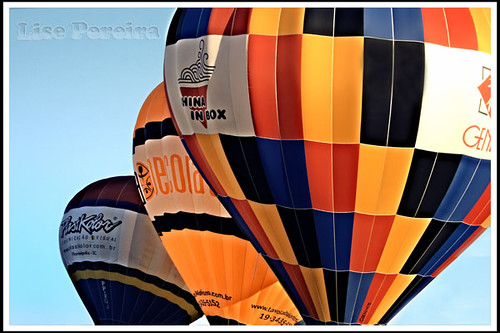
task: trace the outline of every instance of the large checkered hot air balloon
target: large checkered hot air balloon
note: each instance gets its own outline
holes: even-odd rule
[[[441,272],[490,225],[491,85],[491,43],[490,8],[188,8],[177,10],[170,25],[165,50],[164,77],[175,126],[199,170],[260,253],[264,254],[308,324],[385,324]]]
[[[206,183],[192,162],[174,127],[166,98],[164,82],[161,82],[149,95],[144,102],[139,113],[134,131],[133,148],[133,161],[136,180],[147,211],[162,241],[163,245],[203,311],[211,325],[288,325],[303,324],[300,314],[262,255],[258,253]]]

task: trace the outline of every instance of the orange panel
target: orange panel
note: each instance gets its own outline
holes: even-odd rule
[[[357,182],[359,149],[360,145],[358,144],[333,144],[333,154],[334,158],[333,167],[334,191],[334,212],[353,212],[355,209]]]
[[[335,37],[333,46],[334,50],[333,87],[333,143],[360,143],[360,138],[362,98],[363,76],[363,53],[364,37]]]
[[[258,137],[272,138],[276,139],[280,139],[278,123],[276,92],[276,61],[275,57],[276,51],[276,37],[272,36],[264,36],[250,35],[248,41],[248,89],[249,93],[255,132]]]
[[[277,65],[276,73],[278,114],[281,139],[303,139],[301,102],[301,61],[302,35],[278,36],[277,55],[276,57]]]
[[[432,218],[413,218],[396,215],[376,271],[389,274],[398,273],[402,268],[426,229]]]
[[[328,300],[323,272],[322,268],[315,268],[315,269],[299,266],[302,272],[302,274],[308,286],[309,291],[312,297],[313,302],[319,314],[318,319],[324,322],[331,321]]]
[[[208,31],[207,29],[209,35],[223,35],[225,31],[227,26],[232,23],[231,19],[235,8],[212,8],[208,25]]]
[[[379,305],[385,295],[396,278],[397,274],[388,275],[384,274],[375,273],[361,310],[359,320],[358,318],[358,323],[363,324],[367,324],[370,320],[373,314]]]
[[[205,158],[210,166],[213,172],[229,197],[240,199],[244,199],[245,197],[238,183],[230,165],[227,159],[218,134],[196,134],[197,141]]]
[[[300,267],[297,265],[292,265],[282,262],[283,266],[285,269],[299,295],[299,296],[311,317],[317,318],[318,314],[313,301],[305,280],[302,274]]]
[[[445,46],[449,46],[449,39],[447,29],[447,24],[445,19],[444,12],[443,8],[421,8],[423,24],[424,32],[424,38],[425,42],[442,45]]]
[[[279,35],[281,36],[283,35],[302,34],[303,30],[303,24],[304,18],[305,8],[281,8],[281,11],[279,19]]]
[[[473,19],[468,8],[445,8],[446,19],[447,21],[451,47],[469,49],[474,50],[478,50],[478,43]]]
[[[361,144],[360,147],[357,182],[356,201],[356,212],[375,215],[395,215],[399,205],[402,196],[413,154],[413,148],[400,148],[373,146]]]
[[[278,211],[276,205],[266,204],[262,204],[248,200],[247,202],[252,209],[260,225],[264,231],[266,236],[269,240],[273,248],[277,254],[277,258],[290,264],[298,264],[297,260],[295,256],[289,239]]]
[[[252,208],[247,200],[239,200],[230,198],[235,207],[236,208],[248,227],[259,243],[260,245],[268,256],[274,259],[278,259],[278,255],[274,248],[265,231],[262,227],[258,218],[255,214]]]
[[[184,229],[180,231],[176,230],[162,234],[163,243],[182,277],[186,275],[186,283],[206,315],[215,315],[236,320],[245,324],[278,325],[288,319],[287,324],[292,325],[297,323],[289,318],[301,319],[300,315],[274,274],[262,256],[258,254],[248,241],[229,235],[224,235],[211,232]],[[255,305],[272,308],[275,316],[282,319],[263,321],[260,316],[264,310],[254,307]],[[292,315],[287,317],[285,313]]]
[[[333,139],[333,116],[332,112],[333,104],[333,84],[332,80],[333,62],[333,38],[315,35],[303,35],[302,44],[301,75],[302,113],[304,137],[305,140],[317,141],[331,143]]]
[[[304,141],[310,196],[311,195],[312,208],[332,212],[333,212],[333,185],[332,162],[333,158],[332,145],[327,143]]]
[[[281,12],[281,8],[252,8],[251,10],[249,26],[249,34],[255,34],[276,36],[278,32],[278,27],[279,19]]]
[[[374,216],[355,213],[354,217],[351,249],[350,266],[350,270],[358,272],[375,272],[382,254],[388,236],[395,216]]]
[[[206,177],[211,186],[212,186],[217,194],[226,197],[227,193],[226,192],[219,181],[216,176],[204,155],[204,153],[199,144],[196,134],[184,136],[182,137],[185,141],[198,166]]]

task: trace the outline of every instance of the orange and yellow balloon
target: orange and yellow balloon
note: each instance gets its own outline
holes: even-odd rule
[[[491,113],[491,11],[486,8],[189,8],[176,10],[168,32],[164,68],[168,99],[175,125],[183,142],[202,174],[259,252],[265,255],[307,324],[386,324],[490,225]]]
[[[300,314],[262,255],[258,253],[206,183],[187,153],[173,125],[165,94],[165,86],[162,81],[147,97],[139,113],[134,131],[133,154],[134,171],[146,209],[168,253],[209,321],[213,325],[293,325],[303,322]]]

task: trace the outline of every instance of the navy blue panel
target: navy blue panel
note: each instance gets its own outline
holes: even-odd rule
[[[424,44],[411,42],[396,41],[394,44],[394,79],[392,105],[388,145],[394,147],[414,147],[416,142],[423,94],[425,58]]]
[[[313,209],[296,210],[279,206],[277,206],[283,225],[289,239],[295,255],[299,264],[311,268],[321,268],[321,261],[318,244],[317,236],[315,228]]]
[[[334,8],[305,8],[303,34],[312,34],[328,36],[333,36],[333,30]]]
[[[393,25],[392,18],[392,12],[390,8],[364,8],[364,37],[374,37],[388,39],[393,39],[393,33],[392,29]]]
[[[324,277],[327,296],[329,306],[330,316],[333,322],[340,323],[344,322],[346,296],[348,288],[349,272],[345,271],[341,272],[328,270],[323,270]]]
[[[362,111],[361,124],[361,143],[382,146],[386,146],[387,142],[387,134],[389,126],[390,118],[392,91],[393,69],[393,42],[385,40],[377,39],[365,38],[364,43]]]
[[[84,283],[80,283],[80,285],[84,294],[91,299],[92,306],[100,320],[110,318],[111,314],[105,309],[102,300],[102,294],[100,293],[99,286],[101,280],[91,279],[86,279]]]
[[[424,40],[423,24],[421,10],[420,8],[393,8],[394,24],[394,32],[396,40],[417,41],[423,42]]]
[[[320,254],[321,262],[321,266],[328,269],[335,270],[336,268],[335,253],[335,245],[334,222],[334,213],[323,211],[313,210],[316,231],[318,246]]]
[[[127,322],[131,316],[133,310],[136,304],[138,298],[141,292],[141,290],[133,286],[129,285],[125,285],[123,294],[122,303],[122,310],[120,318],[120,321],[125,322]]]
[[[309,314],[303,302],[300,297],[300,296],[282,263],[279,260],[270,258],[270,257],[264,255],[263,257],[278,278],[281,284],[294,303],[297,308],[301,314]]]
[[[96,325],[100,324],[101,320],[100,320],[98,311],[91,293],[89,292],[90,288],[88,286],[88,280],[82,280],[82,279],[73,284],[85,307],[89,313],[93,321]]]
[[[275,202],[268,187],[267,180],[262,165],[255,137],[238,137],[227,135],[219,134],[220,139],[226,156],[233,172],[239,184],[247,199],[253,201],[266,204],[271,204]]]
[[[179,39],[195,38],[207,35],[208,22],[210,17],[211,9],[209,8],[187,8],[184,15],[183,19],[181,23],[181,27]]]
[[[293,207],[291,194],[288,185],[287,179],[285,176],[285,171],[281,143],[279,140],[275,140],[262,138],[257,138],[257,143],[262,163],[263,169],[266,175],[269,187],[276,204],[286,207]]]
[[[396,301],[381,319],[380,318],[379,324],[386,324],[409,302],[422,290],[434,279],[431,277],[425,277],[417,276],[410,284],[403,293]]]
[[[344,317],[346,323],[356,323],[357,321],[363,305],[371,283],[375,273],[360,273],[351,271],[349,274],[349,279],[346,302],[345,313]]]
[[[166,41],[166,46],[176,43],[179,39],[181,28],[181,26],[183,19],[186,10],[182,8],[178,8],[175,12],[170,23],[168,31]]]
[[[445,242],[441,247],[429,261],[420,271],[418,274],[423,275],[430,275],[437,269],[459,248],[479,227],[478,225],[474,226],[469,225],[464,223],[460,223],[456,229]]]
[[[350,258],[352,239],[353,226],[354,216],[354,212],[350,213],[335,213],[335,232],[336,260],[337,270],[349,270],[350,262]]]
[[[321,259],[322,267],[334,270],[349,270],[354,213],[332,213],[323,211],[313,210],[318,244]]]
[[[334,36],[363,36],[364,29],[363,24],[363,8],[335,8],[335,23]]]
[[[464,155],[461,160],[453,180],[441,204],[435,214],[435,218],[445,221],[462,221],[467,215],[481,196],[490,182],[490,176],[491,162],[488,160],[481,160]]]
[[[398,210],[398,215],[422,218],[430,218],[434,216],[452,181],[461,159],[461,155],[453,154],[438,153],[416,149],[415,148],[408,176],[403,195]]]
[[[408,258],[400,273],[405,274],[418,274],[426,264],[442,246],[455,231],[459,224],[456,222],[445,222],[432,219],[419,241]]]
[[[311,198],[310,196],[305,154],[304,141],[302,140],[282,140],[282,145],[288,183],[291,192],[293,203],[293,208],[312,208]]]

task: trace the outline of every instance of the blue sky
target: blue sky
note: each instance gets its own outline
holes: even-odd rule
[[[4,197],[4,282],[4,327],[29,329],[65,325],[93,325],[65,270],[59,252],[58,229],[66,204],[80,189],[97,180],[113,176],[132,174],[132,133],[140,107],[151,90],[161,81],[166,30],[175,9],[169,8],[13,8],[4,11],[4,39],[9,45],[3,56],[10,59],[3,71],[8,71],[8,83],[4,75],[4,99],[8,88],[8,104],[4,104],[4,192],[8,182],[8,193]],[[467,325],[496,325],[496,317],[491,317],[491,293],[496,294],[496,256],[491,264],[491,241],[497,247],[490,228],[457,260],[425,289],[391,321],[390,326],[411,325]],[[110,35],[108,40],[95,29],[103,27],[123,27],[124,35]],[[130,39],[126,30],[131,28],[142,27],[149,33],[136,39]],[[491,290],[492,272],[495,283]],[[169,6],[163,3],[154,3],[159,6]],[[88,33],[81,32],[86,25]]]

